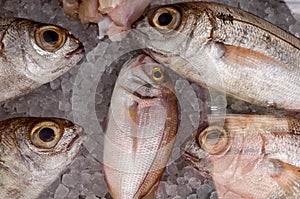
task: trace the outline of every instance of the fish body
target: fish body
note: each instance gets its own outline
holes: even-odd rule
[[[153,198],[156,190],[172,149],[177,131],[178,118],[177,101],[174,91],[173,85],[170,78],[163,67],[146,55],[140,55],[124,64],[119,75],[115,85],[111,101],[104,141],[104,155],[103,159],[105,178],[109,191],[114,199],[126,199]]]
[[[135,23],[135,32],[137,40],[155,60],[165,65],[186,78],[201,85],[223,91],[229,95],[257,105],[267,105],[271,102],[281,108],[290,109],[299,109],[300,105],[300,40],[291,34],[256,16],[237,8],[210,2],[192,2],[188,3],[181,3],[156,7],[145,13],[145,17]]]
[[[42,118],[27,117],[23,118],[14,118],[5,120],[0,122],[0,194],[0,198],[23,199],[35,199],[59,177],[59,176],[71,163],[79,151],[81,144],[86,138],[82,128],[65,119],[57,118]]]
[[[39,23],[24,19],[14,18],[0,18],[0,42],[1,40],[0,53],[0,105],[12,99],[28,93],[38,87],[53,80],[69,70],[72,67],[83,57],[84,53],[83,45],[68,31],[60,27],[52,25]]]
[[[300,197],[300,127],[300,123],[299,119],[267,115],[227,115],[225,119],[224,128],[212,124],[208,127],[196,135],[195,141],[190,141],[185,147],[184,157],[194,165],[198,169],[205,174],[212,177],[218,193],[218,197],[224,199],[242,198],[255,199],[272,199],[285,198],[294,199]]]

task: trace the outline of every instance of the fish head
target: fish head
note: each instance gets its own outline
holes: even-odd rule
[[[29,117],[27,118],[14,118],[3,122],[2,128],[7,128],[2,135],[2,139],[7,138],[7,143],[10,143],[1,156],[1,160],[3,160],[6,168],[12,173],[16,174],[20,178],[30,183],[31,181],[42,182],[45,184],[53,182],[58,176],[71,163],[79,151],[82,143],[86,138],[83,128],[75,124],[68,120],[59,118],[35,118]]]
[[[157,63],[150,57],[146,55],[139,55],[136,59],[132,60],[125,65],[124,69],[121,70],[120,76],[124,75],[122,83],[123,87],[130,93],[132,93],[137,96],[142,98],[146,96],[148,98],[154,97],[163,98],[167,96],[174,96],[174,88],[172,80],[167,71],[162,65]]]
[[[226,153],[230,147],[230,135],[223,129],[217,126],[213,127],[208,127],[198,132],[192,140],[188,141],[184,148],[184,152],[183,157],[188,161],[196,168],[200,171],[203,176],[210,178],[214,170],[214,165],[218,163],[226,154]]]
[[[209,20],[203,16],[205,11],[191,3],[180,3],[178,4],[166,5],[155,7],[144,13],[142,17],[137,20],[133,25],[134,29],[133,32],[135,35],[137,41],[142,48],[160,63],[174,64],[170,57],[175,57],[183,59],[193,55],[198,50],[201,45],[201,41],[207,41],[210,37],[210,27],[204,25]],[[194,45],[195,34],[197,39],[198,44]]]
[[[84,54],[84,48],[81,42],[73,36],[70,32],[63,28],[58,26],[40,23],[35,22],[23,19],[15,19],[9,27],[6,34],[5,33],[2,39],[2,52],[6,62],[19,73],[41,84],[47,83],[61,75],[67,71],[83,58]]]

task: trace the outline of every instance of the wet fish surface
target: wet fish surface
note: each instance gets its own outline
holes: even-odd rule
[[[105,178],[110,193],[114,199],[124,199],[153,198],[161,177],[169,158],[176,137],[178,122],[178,117],[177,99],[174,93],[174,88],[171,80],[164,68],[149,57],[145,55],[139,55],[123,65],[115,85],[111,101],[104,142],[104,155],[103,159]]]
[[[255,104],[265,106],[271,103],[286,109],[300,109],[300,40],[291,34],[256,16],[236,8],[212,2],[191,2],[174,4],[156,7],[146,12],[142,18],[135,23],[135,34],[137,40],[155,60],[169,67],[179,74],[196,83],[225,92],[231,96]]]
[[[82,128],[65,119],[55,118],[36,118],[29,117],[25,118],[18,118],[8,119],[0,122],[0,199],[8,198],[13,199],[32,199],[36,198],[49,186],[54,182],[73,160],[80,149],[81,144],[85,138],[85,135]]]
[[[34,89],[39,87],[43,84],[50,82],[69,70],[72,67],[84,56],[84,47],[69,31],[57,26],[35,22],[29,20],[16,18],[0,18],[0,42],[1,40],[0,50],[0,105],[12,99],[28,93]]]
[[[218,197],[224,199],[244,198],[255,199],[274,199],[285,198],[294,199],[300,197],[300,120],[292,117],[284,117],[268,115],[227,115],[225,121],[223,129],[219,126],[212,124],[197,134],[194,141],[189,141],[185,147],[184,157],[196,168],[204,174],[212,177],[218,193]]]

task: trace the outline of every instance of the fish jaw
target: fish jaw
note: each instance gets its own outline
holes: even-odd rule
[[[184,146],[183,151],[184,151],[182,157],[188,162],[202,174],[205,178],[210,179],[211,177],[211,166],[212,166],[207,160],[207,155],[196,143],[192,138],[192,141],[188,141]]]

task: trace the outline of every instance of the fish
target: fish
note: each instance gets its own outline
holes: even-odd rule
[[[86,1],[78,0],[58,0],[63,7],[65,14],[74,19],[78,17],[82,24],[89,23],[97,23],[99,28],[99,33],[98,38],[103,39],[107,35],[111,41],[119,41],[124,38],[131,28],[131,24],[140,17],[146,7],[150,4],[151,0],[141,0],[137,1],[127,0],[90,0]]]
[[[300,106],[300,39],[261,18],[240,9],[212,2],[188,2],[161,6],[147,10],[133,25],[133,33],[137,42],[152,58],[170,68],[185,78],[202,86],[226,93],[226,95],[257,105],[264,106],[271,104],[275,107],[292,110],[298,110]]]
[[[99,38],[104,34],[108,36],[110,40],[114,41],[118,41],[125,37],[130,31],[132,23],[138,19],[142,15],[145,8],[150,4],[151,0],[141,0],[137,1],[127,0],[99,0],[100,5],[99,8],[100,12],[105,13],[112,22],[107,26],[105,20],[98,23],[99,31]]]
[[[70,32],[63,28],[53,25],[41,23],[19,18],[0,18],[0,42],[1,40],[0,50],[0,105],[28,93],[46,83],[50,82],[66,72],[74,66],[84,57],[84,48],[81,42],[74,37]]]
[[[253,199],[276,199],[281,198],[294,199],[300,197],[300,120],[294,117],[274,115],[232,115],[228,114],[225,118],[224,125],[222,126],[213,123],[197,133],[193,140],[188,141],[184,147],[184,152],[183,157],[188,161],[206,177],[211,177],[215,184],[217,191],[218,197],[224,199],[244,198]]]
[[[21,117],[0,121],[0,198],[23,199],[32,199],[36,198],[52,184],[59,176],[72,162],[80,150],[81,145],[86,138],[83,128],[66,119],[58,118]]]
[[[129,60],[123,65],[115,85],[113,92],[105,129],[103,159],[105,179],[109,192],[114,199],[123,199],[154,198],[161,177],[167,163],[174,144],[178,126],[178,111],[177,100],[172,81],[165,68],[146,55],[142,54],[135,57]]]

